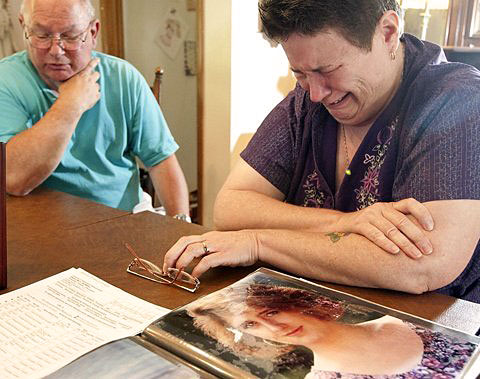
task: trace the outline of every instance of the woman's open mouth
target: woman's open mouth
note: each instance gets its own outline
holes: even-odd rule
[[[337,106],[344,102],[344,101],[349,95],[349,93],[346,94],[340,98],[333,102],[328,104],[327,108],[332,108]]]

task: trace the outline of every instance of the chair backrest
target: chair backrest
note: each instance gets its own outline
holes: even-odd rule
[[[3,289],[7,287],[7,240],[6,209],[6,146],[4,143],[0,143],[0,289]]]
[[[154,95],[158,103],[160,104],[160,100],[161,88],[162,79],[164,71],[161,67],[157,67],[155,70],[155,76],[153,86],[151,87]]]

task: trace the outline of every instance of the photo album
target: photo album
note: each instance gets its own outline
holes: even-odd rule
[[[140,335],[115,341],[92,351],[52,374],[49,378],[101,377],[158,378],[206,378],[210,377],[237,378],[476,378],[479,373],[480,338],[404,313],[301,279],[261,267],[243,279],[227,287],[167,313],[149,325]]]

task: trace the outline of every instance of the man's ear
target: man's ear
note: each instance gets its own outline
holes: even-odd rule
[[[97,39],[100,28],[100,22],[97,18],[96,20],[92,22],[92,26],[91,27],[90,32],[92,36],[92,47],[95,48],[97,44]]]
[[[24,28],[25,25],[24,18],[23,14],[19,14],[18,19],[19,22],[22,28]]]

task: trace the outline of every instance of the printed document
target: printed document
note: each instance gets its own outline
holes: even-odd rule
[[[113,286],[81,269],[71,269],[25,287],[0,296],[0,378],[40,378],[53,372],[86,353],[109,342],[140,333],[151,323],[169,311],[169,310],[144,301]]]

